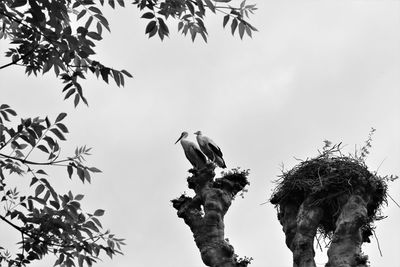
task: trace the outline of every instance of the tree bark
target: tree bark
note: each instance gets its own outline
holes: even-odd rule
[[[344,205],[340,215],[337,220],[336,227],[328,253],[329,260],[325,267],[367,267],[367,257],[361,254],[361,246],[363,241],[361,227],[364,223],[367,217],[367,203],[360,195],[351,195],[345,205]]]
[[[293,254],[293,267],[315,267],[316,265],[314,260],[315,252],[313,247],[313,243],[319,223],[323,215],[323,210],[320,208],[312,205],[312,199],[308,198],[299,206],[295,203],[290,203],[280,208],[283,208],[279,215],[279,219],[280,221],[286,236],[286,244]]]
[[[246,176],[235,174],[225,176],[214,180],[214,165],[210,164],[204,169],[188,178],[189,187],[195,191],[196,195],[192,198],[182,194],[178,199],[172,200],[173,206],[177,211],[178,217],[182,218],[190,228],[194,236],[195,242],[200,251],[202,259],[205,265],[213,267],[242,267],[246,266],[251,262],[247,258],[243,259],[238,259],[233,247],[224,236],[224,216],[228,210],[236,194],[242,190],[248,183]]]
[[[323,215],[323,211],[320,207],[312,205],[312,199],[308,198],[301,204],[297,217],[297,231],[292,244],[293,258],[294,266],[303,267],[317,267],[314,260],[315,252],[313,246],[314,237],[315,237],[319,223]]]

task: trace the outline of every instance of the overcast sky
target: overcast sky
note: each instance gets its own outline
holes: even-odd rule
[[[86,195],[83,204],[89,213],[98,208],[106,209],[102,224],[127,240],[124,256],[118,256],[111,262],[106,259],[96,266],[141,267],[199,267],[203,265],[189,228],[177,216],[169,201],[185,192],[192,194],[186,187],[187,171],[190,167],[179,144],[173,145],[181,132],[201,130],[221,147],[228,168],[239,167],[250,170],[250,188],[244,199],[236,198],[225,218],[226,234],[238,255],[253,257],[252,267],[290,267],[292,256],[284,241],[285,237],[277,218],[275,208],[269,204],[259,205],[269,199],[282,162],[288,170],[298,162],[293,157],[304,158],[316,156],[325,139],[346,145],[345,151],[354,152],[354,145],[363,145],[372,126],[377,129],[367,163],[372,172],[379,167],[379,174],[400,174],[400,90],[400,1],[285,1],[258,1],[258,11],[251,21],[260,30],[252,38],[241,41],[222,28],[222,18],[210,14],[206,20],[210,34],[208,45],[199,39],[194,44],[171,28],[171,36],[164,41],[149,39],[144,35],[145,22],[134,7],[107,11],[112,30],[99,47],[97,56],[105,65],[128,70],[135,76],[121,89],[90,77],[83,85],[90,107],[81,106],[74,110],[71,101],[64,102],[61,94],[62,84],[50,74],[38,78],[25,76],[23,68],[13,67],[0,71],[1,103],[9,103],[22,117],[50,115],[54,119],[61,111],[69,114],[65,122],[71,132],[62,147],[66,157],[79,145],[94,147],[88,164],[103,169],[103,174],[95,176],[91,185],[83,185],[76,179],[70,182],[64,170],[51,170],[52,181],[60,193],[69,190]],[[400,209],[391,200],[383,213],[389,217],[377,223],[376,233],[383,253],[381,258],[375,239],[363,249],[370,257],[371,267],[400,266],[397,260],[400,243]],[[400,203],[400,181],[389,184],[389,194]],[[1,225],[0,230],[12,243],[20,237],[10,235],[11,228]],[[316,258],[317,266],[324,266],[324,251]],[[0,42],[0,54],[4,53],[8,43]],[[8,63],[8,59],[0,57],[0,65]],[[33,266],[47,266],[43,261]]]

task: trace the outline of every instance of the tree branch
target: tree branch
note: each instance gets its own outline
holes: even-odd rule
[[[42,162],[35,162],[24,159],[19,158],[11,156],[6,155],[2,153],[0,153],[0,156],[6,158],[16,160],[24,164],[31,165],[57,165],[60,163],[70,161],[69,159],[65,159],[56,161]],[[65,165],[59,165],[62,166],[67,166]]]
[[[18,62],[26,58],[33,53],[38,46],[36,46],[33,48],[27,53],[20,57],[18,59],[6,64],[2,66],[0,66],[0,70],[3,69],[12,65],[17,65]]]

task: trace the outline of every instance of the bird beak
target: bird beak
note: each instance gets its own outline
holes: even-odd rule
[[[175,144],[181,140],[183,136],[183,133],[179,138],[175,143]]]

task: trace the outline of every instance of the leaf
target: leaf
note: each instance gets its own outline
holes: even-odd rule
[[[239,34],[241,39],[243,39],[244,34],[245,30],[245,25],[242,20],[239,24]]]
[[[74,199],[79,201],[83,199],[84,197],[84,195],[83,194],[80,194],[76,195]]]
[[[78,20],[83,17],[86,13],[87,12],[86,9],[83,9],[77,16],[77,20]]]
[[[87,35],[88,36],[93,39],[96,40],[102,40],[101,34],[100,36],[98,33],[94,32],[88,32]]]
[[[73,93],[75,93],[76,90],[73,88],[71,89],[67,92],[67,93],[64,98],[64,100],[68,99]]]
[[[31,186],[37,182],[39,180],[35,177],[33,177],[31,181],[30,186]]]
[[[40,169],[41,170],[36,171],[36,173],[40,174],[47,175],[47,174],[44,170]]]
[[[73,169],[72,165],[68,165],[67,167],[67,171],[69,176],[69,178],[71,178],[73,173]]]
[[[56,123],[58,124],[55,124],[62,132],[67,133],[68,133],[68,129],[65,125],[61,123]]]
[[[39,145],[38,147],[37,145],[37,148],[46,153],[49,153],[48,149],[43,145]]]
[[[1,104],[0,106],[0,110],[2,109],[6,109],[11,107],[10,106],[6,104]]]
[[[131,78],[133,78],[133,76],[127,71],[123,69],[124,70],[121,70],[122,73]]]
[[[205,0],[205,2],[208,8],[214,13],[216,12],[215,5],[210,1],[212,0]]]
[[[13,116],[16,116],[17,114],[14,110],[10,109],[5,109],[5,111]]]
[[[78,53],[78,55],[82,58],[86,58],[90,55],[88,53],[82,50],[81,49]]]
[[[200,31],[200,33],[204,41],[207,43],[207,37],[204,31],[202,31],[204,30]]]
[[[76,108],[79,103],[80,99],[80,98],[78,94],[76,94],[74,100],[74,105]]]
[[[160,31],[162,31],[164,35],[168,36],[169,35],[169,31],[168,27],[162,18],[158,18],[160,29]]]
[[[150,19],[154,18],[155,17],[154,13],[150,12],[148,12],[144,13],[141,17],[141,18]]]
[[[102,14],[101,10],[99,8],[92,6],[88,8],[90,9],[89,10],[98,14]]]
[[[102,228],[102,224],[101,223],[97,218],[93,217],[91,219],[94,223],[95,221],[95,224],[99,226],[101,228]]]
[[[90,183],[91,183],[91,177],[89,172],[86,168],[82,171],[84,171],[84,176],[86,180]]]
[[[45,121],[46,123],[46,127],[49,128],[51,124],[50,121],[46,115]]]
[[[238,25],[238,21],[236,18],[232,21],[231,28],[232,35],[234,35],[234,33]]]
[[[6,112],[2,110],[0,110],[0,113],[6,121],[10,121]]]
[[[110,0],[108,1],[110,6],[114,9],[115,8],[115,4],[114,0]]]
[[[246,32],[249,37],[252,37],[252,34],[251,29],[247,24],[245,29],[246,31]]]
[[[224,29],[225,27],[228,22],[230,18],[230,16],[229,15],[225,15],[223,19],[223,25]]]
[[[60,140],[66,140],[66,138],[64,136],[58,129],[54,128],[49,131],[53,132]]]
[[[203,1],[201,0],[196,0],[196,3],[199,9],[200,14],[198,15],[201,17],[203,17],[205,15],[205,11]]]
[[[94,173],[99,173],[103,172],[99,169],[95,167],[92,167],[88,168],[88,170]]]
[[[181,20],[178,24],[178,32],[183,28],[184,24]]]
[[[87,222],[83,225],[83,226],[90,229],[95,232],[99,232],[99,229],[97,227],[94,223],[95,222],[89,221]]]
[[[54,266],[61,265],[62,262],[63,264],[64,258],[65,257],[63,253],[60,253],[60,255],[58,259],[56,261],[54,265]]]
[[[89,29],[90,26],[93,20],[93,16],[90,16],[85,24],[85,29]]]
[[[45,187],[43,184],[40,184],[36,187],[35,192],[35,197],[36,197],[41,193],[44,191]]]
[[[145,34],[150,33],[154,30],[155,27],[156,29],[157,23],[156,25],[156,21],[152,20],[154,21],[150,21],[146,27],[145,32]]]
[[[50,190],[46,191],[45,196],[44,195],[43,199],[46,203],[49,198],[50,196],[50,191],[48,191]]]
[[[100,23],[101,22],[97,22],[96,29],[97,27],[97,32],[100,36],[102,33],[102,27]]]
[[[46,136],[42,139],[46,141],[50,148],[53,148],[56,144],[57,143],[53,140],[54,139],[48,136]]]
[[[55,121],[55,123],[59,122],[64,119],[67,115],[67,113],[60,113],[57,117]]]
[[[191,14],[194,16],[195,12],[193,4],[189,1],[186,1],[186,5],[188,8]]]
[[[84,170],[83,172],[82,168],[77,168],[77,174],[81,181],[84,183],[85,179]]]
[[[94,212],[94,216],[100,217],[98,216],[103,216],[105,212],[106,211],[102,209],[98,209]]]
[[[107,19],[102,16],[98,14],[95,14],[95,16],[106,29],[110,32],[109,23],[108,23]]]
[[[120,73],[117,71],[113,69],[112,71],[114,79],[118,87],[120,87]]]

